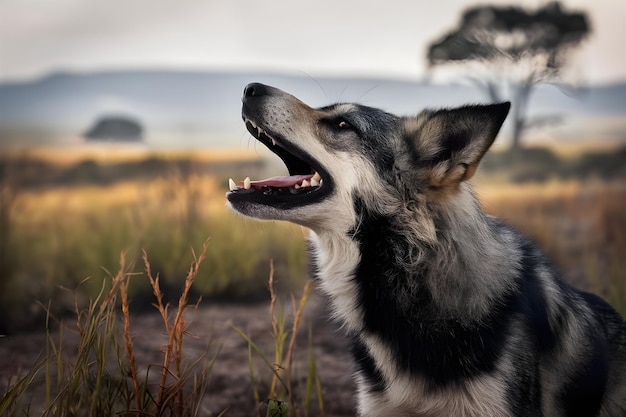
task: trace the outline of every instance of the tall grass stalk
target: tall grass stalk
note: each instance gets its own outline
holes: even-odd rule
[[[149,365],[143,376],[139,373],[133,342],[128,288],[133,266],[127,265],[125,253],[121,254],[119,260],[120,268],[116,275],[108,273],[109,279],[104,280],[96,297],[89,301],[88,306],[82,310],[75,302],[77,342],[70,357],[64,346],[64,326],[61,322],[58,343],[50,330],[51,311],[48,303],[47,309],[45,358],[38,360],[26,374],[9,382],[7,390],[0,400],[0,415],[9,417],[35,415],[54,417],[119,415],[130,416],[191,417],[200,415],[200,408],[216,356],[208,359],[206,353],[190,363],[183,358],[183,338],[188,334],[185,316],[189,306],[189,291],[205,257],[208,244],[207,239],[199,256],[194,254],[175,313],[170,315],[169,306],[163,304],[164,296],[159,286],[158,278],[153,278],[147,256],[144,252],[144,263],[156,300],[155,306],[161,313],[168,342],[163,353],[158,391],[151,392],[150,371],[153,367]],[[43,404],[23,404],[30,390],[35,388],[43,382],[44,395]],[[44,373],[43,381],[38,382],[37,375]],[[120,306],[123,326],[120,330]]]
[[[184,283],[184,287],[179,299],[176,313],[172,319],[168,311],[169,305],[163,303],[163,294],[160,288],[158,274],[154,278],[145,250],[143,254],[145,269],[157,301],[155,305],[161,316],[167,335],[168,343],[164,353],[159,390],[156,402],[158,408],[162,408],[166,402],[173,399],[176,416],[182,415],[182,411],[185,407],[182,388],[172,392],[168,389],[167,379],[170,373],[176,382],[184,379],[184,372],[182,368],[183,356],[183,337],[187,331],[185,323],[185,313],[188,306],[189,291],[198,273],[200,266],[205,259],[209,241],[208,238],[203,244],[202,251],[198,257],[193,251],[193,261],[190,266]],[[198,308],[199,299],[193,308]],[[211,364],[215,361],[213,357]],[[175,365],[172,370],[172,363]]]
[[[287,385],[289,388],[288,394],[290,403],[294,403],[294,391],[292,388],[292,368],[296,343],[296,338],[302,317],[312,286],[312,281],[306,281],[303,293],[300,299],[299,305],[296,308],[296,302],[294,297],[292,295],[292,307],[294,315],[293,325],[286,358],[286,375]]]
[[[313,388],[315,387],[318,402],[319,416],[321,417],[325,416],[323,396],[321,381],[318,374],[313,347],[313,334],[311,329],[309,326],[309,336],[308,359],[308,368],[306,386],[306,390],[303,401],[304,417],[308,417],[310,415],[311,407],[311,401],[313,394]]]
[[[288,416],[301,416],[301,409],[306,409],[305,414],[308,415],[313,390],[306,388],[302,396],[302,404],[295,388],[293,363],[295,355],[297,334],[300,327],[303,314],[312,289],[312,282],[307,280],[298,303],[292,296],[292,321],[291,331],[287,330],[285,314],[280,306],[275,286],[273,261],[270,261],[270,269],[268,281],[268,287],[270,295],[270,317],[272,325],[272,335],[274,342],[274,360],[273,364],[267,357],[242,329],[234,327],[249,345],[250,377],[254,396],[257,401],[259,397],[252,359],[251,351],[255,351],[261,358],[265,364],[273,373],[268,395],[268,410],[267,415]],[[320,387],[316,372],[315,361],[311,345],[310,347],[307,386],[317,380],[317,387]],[[321,389],[317,389],[318,400],[321,404]],[[285,353],[285,344],[288,338],[287,349]],[[323,405],[320,405],[320,409],[323,414]]]
[[[277,386],[279,378],[279,373],[283,358],[284,343],[288,334],[285,330],[285,318],[281,307],[279,306],[279,312],[276,311],[277,303],[277,296],[274,287],[274,270],[273,259],[270,262],[270,270],[268,283],[270,294],[270,315],[274,340],[274,351],[275,355],[273,375],[269,393],[269,396],[272,400],[278,398]]]
[[[120,287],[120,292],[122,300],[122,312],[124,324],[124,328],[123,331],[127,355],[128,355],[128,365],[133,385],[135,401],[135,406],[138,413],[141,408],[141,394],[140,385],[137,374],[137,370],[135,357],[130,329],[130,316],[128,298],[128,282],[123,282]]]
[[[46,359],[39,358],[23,377],[10,377],[8,382],[6,391],[0,399],[0,415],[5,416],[28,415],[28,409],[22,410],[19,409],[19,405],[31,386],[35,383],[37,375],[46,364]]]

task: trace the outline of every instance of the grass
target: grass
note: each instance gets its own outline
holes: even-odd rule
[[[140,162],[155,158],[166,160],[192,159],[196,161],[215,163],[224,162],[231,163],[241,161],[258,159],[258,153],[240,148],[216,148],[200,150],[196,150],[192,153],[185,150],[170,150],[152,151],[143,144],[136,146],[130,144],[102,143],[83,143],[82,146],[74,146],[66,148],[50,147],[39,147],[30,149],[26,151],[22,149],[8,149],[3,151],[13,157],[26,157],[47,162],[54,165],[68,167],[88,161],[93,161],[103,165],[117,164],[123,162]]]
[[[166,340],[160,364],[152,364],[142,372],[136,362],[128,294],[129,283],[138,278],[126,261],[126,253],[119,257],[119,272],[103,282],[100,291],[85,309],[76,309],[74,330],[79,334],[74,353],[68,354],[64,334],[66,327],[62,325],[57,338],[53,337],[47,324],[46,354],[21,376],[15,376],[8,381],[4,395],[0,399],[0,416],[49,416],[56,417],[118,415],[123,416],[141,416],[186,417],[204,415],[201,406],[207,399],[206,390],[218,352],[210,356],[208,350],[195,359],[185,355],[184,340],[188,336],[187,310],[197,310],[200,300],[190,305],[191,289],[206,258],[209,244],[206,240],[198,257],[194,253],[178,302],[173,307],[165,302],[159,275],[154,275],[146,251],[142,256],[145,275],[148,279],[154,298],[153,304],[161,318]],[[270,360],[240,328],[234,328],[263,359],[272,372],[271,386],[268,401],[262,401],[258,393],[257,385],[260,381],[253,372],[252,356],[250,356],[250,381],[260,413],[265,403],[267,416],[283,416],[308,417],[315,410],[315,415],[324,416],[321,383],[318,377],[310,336],[306,383],[299,392],[293,380],[293,364],[296,348],[296,339],[312,284],[307,280],[299,303],[292,298],[293,314],[291,332],[285,328],[286,316],[280,311],[277,293],[274,286],[274,269],[271,263],[269,283],[270,299],[270,319],[272,324],[274,343],[274,362]],[[45,387],[45,400],[43,404],[33,403],[33,390],[43,383]],[[53,318],[47,305],[48,319]],[[228,416],[228,409],[219,414]]]
[[[33,300],[55,299],[54,314],[73,310],[73,301],[62,288],[76,288],[83,302],[100,291],[94,280],[78,285],[87,277],[99,278],[104,275],[99,265],[109,270],[116,268],[118,252],[125,249],[131,265],[141,265],[142,248],[152,255],[154,268],[161,272],[161,287],[171,290],[186,277],[181,272],[190,261],[189,248],[201,245],[206,236],[211,236],[217,243],[208,248],[206,256],[211,268],[200,267],[193,290],[194,294],[213,299],[230,300],[264,299],[266,293],[264,269],[268,259],[273,258],[276,264],[276,273],[289,291],[287,283],[292,282],[294,287],[301,284],[305,266],[303,234],[299,227],[285,223],[264,224],[233,215],[225,207],[224,190],[213,177],[207,175],[173,176],[146,181],[125,182],[108,186],[55,187],[48,189],[22,191],[5,211],[10,232],[4,235],[5,261],[12,264],[1,269],[0,283],[7,290],[0,292],[3,307],[0,316],[0,332],[13,330],[43,322],[41,315],[32,316]],[[128,291],[135,303],[149,309],[150,291],[130,281]]]
[[[234,328],[248,344],[250,353],[249,357],[250,379],[253,395],[257,403],[261,402],[254,369],[252,351],[257,353],[272,374],[271,382],[268,395],[267,410],[267,416],[281,416],[306,417],[312,414],[312,400],[316,399],[317,408],[316,415],[325,416],[321,383],[317,374],[312,344],[312,336],[309,334],[309,351],[306,383],[304,391],[297,389],[293,382],[294,378],[294,357],[298,332],[305,306],[312,290],[312,281],[306,281],[299,303],[292,296],[292,326],[290,332],[286,327],[286,317],[280,303],[274,284],[274,270],[272,261],[270,268],[268,286],[270,294],[270,315],[274,345],[274,356],[273,361],[265,354],[243,330],[237,327]],[[284,345],[289,340],[286,352]],[[313,392],[315,388],[315,398]]]
[[[46,356],[40,360],[23,376],[10,381],[6,392],[0,400],[0,415],[7,416],[35,415],[61,417],[78,416],[101,416],[106,415],[184,417],[201,415],[200,407],[216,355],[210,356],[206,353],[192,360],[183,356],[183,343],[187,333],[186,313],[189,308],[196,309],[198,304],[189,304],[190,288],[198,275],[201,264],[205,261],[208,245],[206,241],[199,256],[194,255],[184,283],[184,287],[173,312],[169,304],[164,304],[158,276],[153,277],[147,255],[143,255],[144,265],[156,301],[155,305],[161,317],[167,341],[160,366],[149,367],[143,376],[138,370],[135,359],[128,298],[128,285],[134,275],[131,266],[127,265],[125,254],[121,254],[119,272],[103,282],[100,292],[89,303],[88,307],[76,311],[75,331],[79,334],[74,354],[64,352],[65,337],[62,330],[57,340],[47,331]],[[45,399],[43,406],[27,402],[37,384],[39,373],[44,373]],[[159,373],[158,384],[151,384],[155,372]],[[123,322],[120,330],[118,311],[120,307]]]
[[[564,275],[566,280],[577,287],[599,293],[626,317],[626,261],[623,255],[626,251],[626,183],[619,181],[608,182],[593,180],[584,182],[570,180],[535,184],[499,185],[479,184],[477,187],[486,211],[508,221],[537,242]]]

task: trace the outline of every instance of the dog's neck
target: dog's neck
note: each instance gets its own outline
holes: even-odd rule
[[[500,276],[502,270],[516,271],[519,254],[511,236],[494,234],[494,221],[483,213],[471,192],[467,191],[463,198],[452,199],[444,210],[439,210],[436,222],[437,238],[435,242],[424,242],[414,238],[405,215],[374,214],[361,206],[354,229],[346,231],[320,231],[311,234],[312,256],[322,291],[330,297],[336,315],[349,330],[360,331],[365,298],[392,297],[405,314],[414,318],[462,320],[467,317],[480,318],[488,311],[494,299],[511,289],[514,284],[514,276]]]

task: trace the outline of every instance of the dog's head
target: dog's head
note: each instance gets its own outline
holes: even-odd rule
[[[231,207],[242,214],[258,218],[286,220],[307,226],[315,230],[348,230],[358,221],[354,201],[359,201],[377,211],[392,214],[397,207],[410,205],[417,201],[434,201],[454,192],[462,182],[472,177],[482,157],[493,142],[509,110],[509,103],[481,106],[469,106],[448,110],[424,111],[415,117],[399,117],[377,109],[356,104],[337,104],[320,108],[312,108],[295,97],[275,88],[260,84],[250,84],[244,89],[242,116],[250,133],[282,159],[290,175],[257,181],[231,182],[227,197]]]

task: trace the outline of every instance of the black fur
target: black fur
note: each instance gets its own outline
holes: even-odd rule
[[[519,304],[525,302],[512,293],[505,303],[495,306],[490,317],[470,323],[462,323],[456,320],[443,318],[426,287],[415,293],[419,297],[413,300],[410,311],[402,310],[396,298],[407,290],[402,287],[410,281],[417,281],[428,271],[414,271],[410,277],[395,261],[396,253],[404,249],[398,243],[404,239],[389,231],[394,230],[393,219],[365,212],[361,209],[361,220],[358,230],[352,231],[351,236],[358,242],[362,256],[354,277],[359,292],[359,303],[364,312],[364,331],[377,334],[384,340],[388,341],[403,367],[418,375],[426,377],[434,382],[436,386],[442,386],[492,371],[497,360],[504,347],[504,337],[514,316],[520,312]],[[409,254],[410,249],[407,245],[404,251]]]
[[[392,231],[398,228],[393,218],[367,212],[359,200],[354,206],[360,217],[359,227],[348,234],[359,244],[361,259],[353,278],[358,288],[359,303],[364,312],[362,332],[375,334],[387,342],[402,367],[433,382],[432,389],[437,389],[491,372],[506,348],[505,343],[514,326],[522,324],[528,339],[528,346],[518,346],[518,360],[531,368],[519,367],[510,386],[510,401],[517,416],[538,416],[541,411],[541,383],[538,378],[539,354],[550,357],[558,354],[561,328],[550,326],[543,290],[535,274],[540,265],[545,266],[546,261],[531,242],[521,238],[522,265],[517,278],[515,287],[505,298],[494,303],[490,315],[470,323],[442,318],[426,287],[421,288],[410,309],[401,309],[396,297],[408,290],[402,288],[411,281],[419,281],[425,270],[413,271],[410,276],[395,261],[398,251],[409,253],[410,247],[402,247],[403,238]],[[564,387],[559,399],[568,416],[594,416],[598,412],[608,374],[607,341],[605,331],[600,334],[588,334],[592,349],[586,366],[578,370]],[[372,391],[379,392],[386,382],[356,335],[353,339],[353,356]],[[598,310],[603,310],[617,318],[617,313],[601,299],[592,295],[584,295],[585,300]],[[559,281],[560,290],[578,296],[576,291]],[[494,227],[510,230],[512,229],[491,219]]]
[[[369,387],[370,392],[375,393],[383,392],[385,388],[385,383],[384,378],[380,371],[376,366],[374,359],[372,358],[363,342],[359,338],[357,334],[352,339],[351,352],[357,367],[361,373]]]

